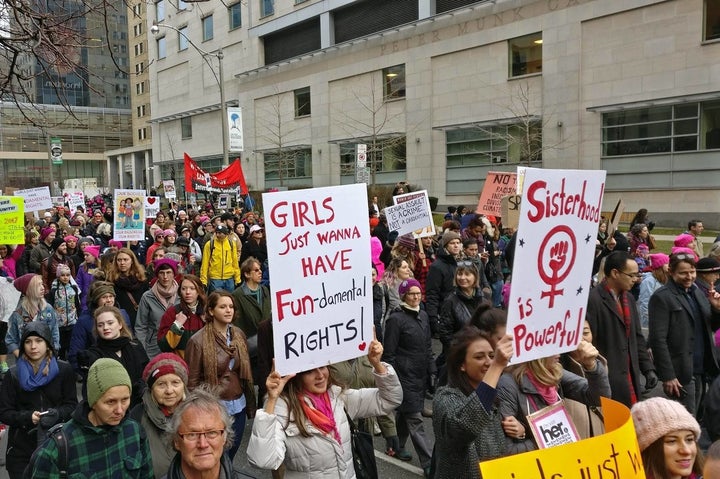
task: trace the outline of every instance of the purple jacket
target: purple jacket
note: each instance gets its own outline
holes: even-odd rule
[[[94,278],[91,271],[89,272],[87,269],[87,265],[84,263],[79,266],[75,279],[77,283],[80,290],[80,294],[81,312],[87,311],[87,299],[89,290]]]

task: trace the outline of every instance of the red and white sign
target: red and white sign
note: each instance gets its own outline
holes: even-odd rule
[[[476,213],[487,215],[491,215],[500,217],[502,213],[501,208],[501,201],[503,197],[516,194],[517,188],[517,174],[513,172],[488,172],[476,211]]]
[[[343,186],[263,193],[269,267],[274,272],[271,284],[275,362],[276,370],[282,375],[299,372],[365,355],[373,336],[373,312],[369,223],[366,209],[357,206],[368,204],[366,187],[363,183]]]
[[[514,274],[509,302],[507,331],[513,336],[515,352],[512,362],[519,363],[575,350],[581,338],[591,277],[598,223],[600,219],[606,171],[570,170],[558,170],[527,168],[525,176],[513,270],[522,272]]]

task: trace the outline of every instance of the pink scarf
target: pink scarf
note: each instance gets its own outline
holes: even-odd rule
[[[528,378],[547,405],[551,405],[557,403],[560,399],[557,386],[550,386],[542,384],[535,376],[531,370],[527,370],[527,374]]]
[[[328,393],[327,391],[318,395],[307,392],[298,394],[300,403],[306,416],[310,421],[315,426],[326,434],[332,431],[334,437],[338,443],[342,443],[340,437],[335,420]],[[304,400],[306,397],[312,405],[312,407]]]

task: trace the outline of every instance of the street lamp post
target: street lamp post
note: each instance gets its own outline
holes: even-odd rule
[[[227,110],[224,85],[224,73],[223,64],[224,54],[222,48],[218,49],[217,52],[209,52],[204,50],[199,47],[179,29],[172,25],[154,22],[150,30],[153,35],[158,35],[161,26],[175,31],[180,35],[184,37],[188,42],[203,58],[210,67],[219,86],[220,93],[221,111],[222,139],[223,161],[223,167],[229,166],[228,137]],[[207,57],[213,57],[218,59],[219,69],[219,77],[215,73],[212,65],[207,59]]]

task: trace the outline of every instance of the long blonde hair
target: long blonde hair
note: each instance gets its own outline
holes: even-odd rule
[[[511,374],[519,385],[524,377],[528,372],[532,372],[536,380],[542,384],[548,386],[558,386],[562,377],[563,371],[563,366],[559,363],[554,363],[552,367],[548,367],[546,363],[547,358],[542,358],[527,362],[512,367]]]
[[[26,294],[23,295],[20,303],[22,307],[29,315],[31,321],[34,320],[37,315],[46,308],[47,303],[44,297],[36,295],[38,283],[42,283],[42,275],[35,275],[30,281],[26,290]]]

